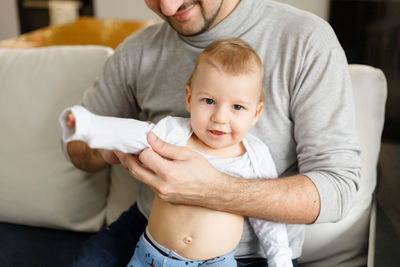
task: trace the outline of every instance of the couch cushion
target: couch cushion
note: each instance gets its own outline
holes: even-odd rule
[[[29,49],[0,49],[0,123],[1,127],[0,140],[0,221],[4,222],[81,231],[95,231],[104,225],[105,209],[109,180],[107,170],[92,175],[76,169],[67,159],[61,148],[61,132],[58,121],[59,114],[66,107],[80,102],[84,90],[90,87],[100,72],[105,60],[113,53],[110,48],[95,46],[61,46]]]
[[[362,162],[361,181],[355,204],[346,217],[341,221],[337,223],[315,224],[307,227],[303,255],[300,261],[303,266],[364,266],[367,262],[367,258],[369,223],[372,197],[376,184],[376,170],[381,140],[381,135],[383,127],[386,96],[387,94],[387,87],[385,77],[381,70],[365,65],[349,65],[353,87],[356,112],[356,121],[358,136],[362,151],[361,158]]]

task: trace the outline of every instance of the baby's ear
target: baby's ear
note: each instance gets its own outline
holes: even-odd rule
[[[262,108],[263,110],[264,102],[260,102],[257,106],[253,119],[252,126],[254,126],[257,122],[261,114]]]
[[[185,88],[185,103],[187,111],[190,112],[190,108],[191,96],[191,89],[190,85],[186,85]]]

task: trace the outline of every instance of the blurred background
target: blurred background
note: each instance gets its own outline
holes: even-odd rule
[[[383,138],[400,141],[400,28],[400,0],[358,0],[354,1],[346,0],[278,0],[309,11],[310,11],[326,20],[331,24],[347,54],[349,63],[368,64],[382,69],[387,77],[389,86],[389,95],[386,107],[386,120]],[[128,21],[137,20],[158,20],[157,16],[147,8],[143,0],[11,0],[1,0],[0,5],[0,40],[7,39],[51,25],[58,25],[72,22],[80,16],[93,16],[99,18],[115,19]]]
[[[382,69],[387,79],[388,85],[388,94],[384,129],[378,170],[379,174],[377,194],[378,204],[378,228],[377,245],[382,249],[376,253],[384,259],[389,251],[392,259],[399,262],[400,248],[399,240],[400,232],[400,202],[398,198],[400,191],[400,0],[278,0],[305,10],[312,12],[330,23],[337,35],[346,53],[349,63],[356,64],[365,64]],[[139,21],[158,20],[159,18],[147,8],[143,0],[0,0],[0,40],[12,39],[39,29],[72,23],[80,17],[85,16],[101,19],[109,19],[125,21]]]

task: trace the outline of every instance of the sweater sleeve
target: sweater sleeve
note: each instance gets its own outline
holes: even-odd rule
[[[136,93],[137,78],[141,44],[139,38],[131,38],[139,32],[136,32],[117,47],[113,55],[108,58],[103,67],[102,72],[98,79],[94,82],[93,86],[84,92],[81,105],[93,113],[98,115],[137,119],[141,118],[139,115],[141,110],[137,102]],[[132,39],[132,43],[127,41]]]
[[[320,196],[320,213],[317,219],[317,223],[338,221],[346,215],[352,206],[359,185],[360,175],[360,148],[357,141],[355,125],[355,116],[352,87],[346,58],[342,49],[334,37],[318,40],[318,33],[309,39],[312,47],[306,56],[297,77],[294,89],[291,93],[290,113],[294,122],[294,137],[297,143],[296,148],[300,174],[305,175],[310,178],[317,188]],[[319,45],[321,42],[330,43],[328,47]],[[322,32],[319,36],[326,36]]]
[[[147,134],[154,126],[154,124],[150,124],[139,120],[110,117],[96,115],[90,112],[81,106],[73,106],[75,107],[65,109],[60,116],[60,122],[63,133],[63,141],[68,142],[78,140],[85,142],[92,148],[102,149],[117,150],[126,153],[137,154],[149,145],[147,141]],[[75,129],[71,129],[66,126],[66,117],[69,112],[72,112],[75,118]]]

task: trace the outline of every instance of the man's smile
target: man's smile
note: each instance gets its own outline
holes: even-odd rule
[[[199,2],[200,1],[190,1],[192,2],[182,4],[179,8],[174,15],[170,16],[173,18],[177,21],[182,21],[187,20],[190,15],[192,10]]]
[[[190,15],[191,12],[195,5],[196,4],[190,4],[192,5],[182,7],[172,16],[175,20],[179,21],[183,21],[187,19]]]

